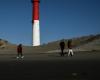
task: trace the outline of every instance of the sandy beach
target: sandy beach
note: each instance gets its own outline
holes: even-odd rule
[[[93,80],[91,79],[95,80],[96,78],[100,78],[100,73],[99,75],[100,69],[100,51],[95,51],[89,52],[83,51],[85,52],[75,52],[74,56],[70,57],[70,56],[68,57],[66,53],[64,57],[62,57],[58,54],[60,53],[34,53],[24,54],[25,57],[22,59],[16,59],[16,53],[13,54],[13,51],[8,51],[11,53],[7,54],[2,54],[3,52],[0,53],[0,80],[6,79],[15,80],[17,79],[22,80],[22,79],[25,80],[57,80]]]

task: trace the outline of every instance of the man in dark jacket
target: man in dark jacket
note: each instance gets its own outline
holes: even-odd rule
[[[61,40],[60,45],[59,43],[61,51],[61,56],[64,56],[64,52],[65,44],[64,40]]]
[[[67,41],[69,42],[67,43],[68,47],[68,57],[69,55],[73,56],[72,44],[72,40],[71,39]]]
[[[17,58],[19,58],[21,56],[22,59],[24,57],[22,53],[22,44],[19,44],[17,47],[17,54],[18,52]]]

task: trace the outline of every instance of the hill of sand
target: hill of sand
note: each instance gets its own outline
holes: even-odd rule
[[[91,51],[100,50],[100,34],[95,34],[97,35],[91,35],[85,36],[74,38],[72,38],[73,50],[76,51]],[[60,51],[59,42],[62,40],[58,40],[56,41],[50,42],[46,44],[41,45],[37,47],[29,46],[24,46],[23,44],[23,52],[26,54],[28,54],[31,53],[29,54],[34,53],[40,53],[49,52],[47,53],[54,52],[59,52]],[[0,39],[0,53],[4,54],[2,53],[8,53],[9,55],[10,51],[15,52],[16,52],[16,49],[17,45],[15,44],[10,43],[9,41]],[[67,51],[67,43],[68,39],[64,39],[65,41],[66,46],[66,50],[64,51]]]

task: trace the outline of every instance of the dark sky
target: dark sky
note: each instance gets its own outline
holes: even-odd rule
[[[65,38],[70,38],[82,36],[91,34],[95,34],[100,33],[100,0],[40,0],[40,21],[41,39],[41,44]],[[31,0],[0,0],[0,38],[5,39],[15,44],[17,44],[21,43],[25,45],[31,45],[32,43],[32,25],[31,21],[32,19],[32,7]]]

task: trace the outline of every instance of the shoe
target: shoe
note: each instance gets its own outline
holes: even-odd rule
[[[18,59],[20,57],[17,56],[16,58]]]
[[[24,56],[20,57],[23,58],[24,58]]]

